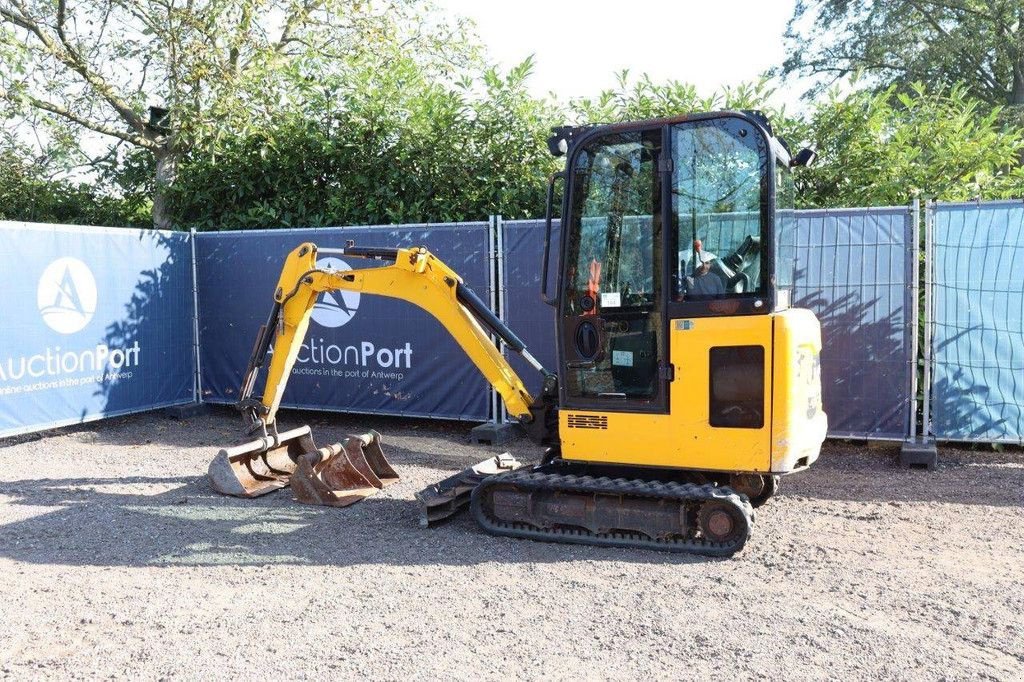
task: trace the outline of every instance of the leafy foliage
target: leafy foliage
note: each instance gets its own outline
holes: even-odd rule
[[[912,83],[922,82],[933,88],[946,87],[962,82],[970,95],[990,104],[1024,104],[1024,4],[1015,0],[798,0],[785,35],[788,53],[781,70],[784,75],[800,74],[824,77],[826,85],[864,70],[884,89],[892,84],[908,92]]]
[[[790,127],[798,124],[784,110],[771,104],[775,89],[767,77],[732,87],[726,86],[708,95],[701,95],[694,85],[677,81],[656,84],[645,74],[634,81],[627,70],[616,74],[616,86],[602,92],[594,98],[582,98],[571,103],[571,110],[578,121],[591,123],[632,121],[698,112],[726,109],[736,110],[755,109],[765,112],[773,122]]]
[[[913,196],[943,200],[989,199],[1024,196],[1024,170],[1020,165],[1020,154],[1024,146],[1024,132],[1018,127],[1000,122],[1001,109],[991,108],[970,96],[962,85],[946,90],[930,91],[920,84],[911,84],[909,93],[897,92],[894,85],[879,94],[861,91],[840,98],[835,92],[816,105],[809,119],[813,143],[820,153],[818,164],[797,174],[798,203],[809,207],[890,205],[907,203]]]
[[[84,224],[145,227],[151,222],[147,207],[136,207],[120,198],[103,193],[94,185],[53,179],[47,176],[40,165],[23,149],[12,147],[0,148],[0,219],[33,222]]]
[[[397,44],[419,59],[447,62],[466,58],[448,49],[449,45],[463,46],[457,30],[435,22],[426,25],[415,0],[210,0],[176,3],[163,0],[85,0],[71,4],[63,0],[0,0],[0,100],[18,116],[38,115],[49,128],[95,132],[116,144],[147,152],[154,159],[153,218],[158,227],[170,226],[165,192],[175,181],[179,159],[197,144],[228,135],[246,135],[264,125],[280,106],[294,102],[305,79],[317,79],[333,72],[333,66],[354,55],[373,54]]]
[[[179,224],[214,229],[260,226],[313,225],[480,219],[498,211],[509,217],[532,217],[543,208],[544,178],[558,166],[544,145],[549,126],[560,118],[550,103],[530,97],[524,86],[532,65],[528,60],[505,74],[486,68],[480,77],[448,85],[434,78],[411,59],[368,57],[353,65],[345,75],[308,87],[301,107],[280,111],[265,129],[217,139],[194,149],[183,161],[172,199]]]
[[[183,5],[158,1],[82,0],[70,8],[63,0],[0,0],[0,115],[38,133],[41,149],[30,151],[13,144],[0,145],[0,209],[5,217],[128,225],[144,223],[149,212],[157,226],[210,229],[467,220],[498,212],[512,219],[542,215],[546,177],[562,164],[547,153],[545,141],[551,126],[636,120],[718,109],[761,109],[794,150],[809,141],[820,151],[819,164],[798,174],[798,205],[821,207],[907,203],[915,195],[949,200],[1024,196],[1024,131],[997,103],[1014,100],[1019,77],[1023,88],[1020,4],[1003,0],[921,1],[825,0],[799,3],[789,29],[790,55],[782,71],[839,77],[863,69],[871,69],[870,91],[863,80],[823,94],[800,116],[774,106],[773,81],[766,78],[702,95],[691,84],[618,74],[613,87],[595,96],[561,104],[529,95],[530,59],[504,73],[485,65],[479,46],[456,24],[441,22],[418,0],[201,0]],[[155,102],[171,108],[169,120],[149,122],[144,109]],[[98,145],[82,137],[87,130],[113,142]]]
[[[818,99],[804,116],[794,116],[772,104],[773,88],[767,78],[702,97],[692,85],[675,82],[660,84],[644,77],[632,82],[626,73],[621,73],[616,88],[605,91],[599,97],[573,102],[572,111],[581,120],[610,122],[660,117],[688,112],[724,109],[759,109],[768,115],[776,133],[789,142],[793,150],[810,143],[820,154],[816,165],[796,172],[798,207],[835,207],[907,204],[914,196],[952,201],[979,198],[986,199],[1024,196],[1024,171],[1019,160],[1024,147],[1024,128],[1007,121],[1002,107],[992,106],[971,95],[967,86],[931,89],[918,82],[874,92],[860,88],[856,81],[846,84],[847,95],[834,88]]]

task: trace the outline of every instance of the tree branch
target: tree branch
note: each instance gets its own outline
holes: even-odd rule
[[[280,53],[287,44],[292,41],[292,33],[299,25],[305,21],[308,17],[318,6],[322,4],[322,0],[307,0],[302,6],[288,15],[279,38],[276,43],[275,50]]]
[[[964,60],[971,64],[977,75],[989,85],[993,89],[997,91],[1001,91],[998,81],[985,70],[983,63],[977,60],[969,53],[961,48],[956,50]],[[908,4],[916,10],[928,24],[942,36],[946,40],[952,41],[950,34],[935,20],[934,16],[930,13],[918,3],[913,0],[908,0]]]
[[[20,16],[0,8],[2,16],[10,18],[12,22],[26,29],[37,38],[49,55],[75,72],[98,94],[105,100],[130,127],[142,134],[145,130],[145,124],[142,118],[121,98],[113,90],[103,77],[93,71],[81,56],[65,38],[63,25],[66,8],[65,0],[60,0],[58,7],[57,33],[62,45],[57,45],[35,20],[31,19],[25,6],[17,0],[9,0],[19,10]]]
[[[154,141],[140,135],[136,135],[118,130],[106,124],[87,119],[62,106],[36,97],[32,95],[26,95],[26,99],[32,107],[60,116],[90,130],[122,140],[153,151],[161,150],[162,146]],[[16,103],[18,100],[4,90],[0,90],[0,98]]]

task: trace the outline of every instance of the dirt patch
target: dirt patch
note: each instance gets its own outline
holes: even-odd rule
[[[217,446],[238,442],[240,422],[226,410],[182,423],[147,414],[0,443],[0,672],[8,676],[99,677],[341,676],[499,678],[659,677],[964,678],[1021,679],[1024,663],[1024,456],[943,449],[938,472],[906,471],[897,467],[895,452],[832,442],[812,470],[784,479],[780,495],[759,511],[753,537],[740,555],[723,560],[513,540],[486,536],[465,516],[436,529],[420,530],[413,492],[495,451],[467,444],[467,424],[284,413],[284,427],[310,420],[319,443],[368,427],[378,429],[403,482],[347,510],[297,505],[285,491],[247,502],[213,494],[203,476]],[[534,461],[540,453],[524,440],[508,448],[521,460]]]

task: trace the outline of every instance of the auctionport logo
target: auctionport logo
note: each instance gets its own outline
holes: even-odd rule
[[[89,268],[80,260],[70,257],[62,257],[49,264],[41,275],[37,289],[37,305],[44,322],[53,330],[61,334],[73,334],[83,329],[91,320],[96,310],[97,298],[97,290],[95,278]]]
[[[323,327],[334,328],[341,327],[350,321],[358,308],[360,299],[360,293],[353,291],[338,291],[336,292],[324,292],[316,303],[312,312],[312,319]],[[350,266],[340,258],[326,257],[317,260],[317,267],[326,270],[345,271],[352,270]]]

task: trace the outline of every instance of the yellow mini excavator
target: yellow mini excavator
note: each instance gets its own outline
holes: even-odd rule
[[[742,548],[752,529],[753,509],[776,492],[779,476],[806,468],[818,457],[826,431],[819,376],[820,327],[812,312],[789,307],[793,262],[780,237],[792,223],[793,167],[810,163],[814,153],[806,149],[793,156],[759,112],[720,112],[615,125],[557,128],[549,143],[552,153],[567,156],[565,169],[550,181],[541,296],[556,309],[557,368],[546,369],[451,269],[425,248],[320,247],[306,242],[286,258],[267,323],[261,328],[237,404],[254,434],[251,442],[221,451],[210,467],[210,478],[220,492],[251,497],[288,485],[302,502],[347,505],[398,479],[383,454],[376,432],[317,450],[308,427],[278,433],[275,415],[318,297],[324,292],[355,291],[407,300],[430,313],[450,333],[545,453],[539,465],[522,467],[507,457],[497,457],[418,496],[441,517],[468,497],[475,520],[490,533],[539,540],[649,548],[727,557]],[[490,336],[521,356],[544,377],[540,395],[531,395]],[[554,187],[564,182],[556,277],[548,287]],[[387,261],[349,271],[318,268],[318,256]],[[272,341],[274,346],[261,399],[252,395]]]

